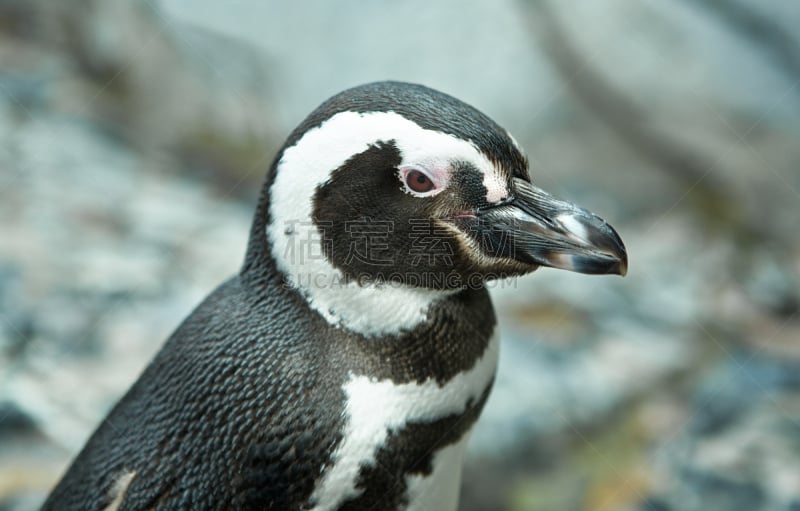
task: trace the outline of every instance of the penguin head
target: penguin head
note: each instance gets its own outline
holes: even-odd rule
[[[625,247],[614,229],[599,217],[568,202],[556,199],[531,183],[526,158],[508,132],[474,108],[450,96],[420,85],[394,82],[380,82],[349,89],[326,101],[291,134],[275,165],[270,188],[270,209],[273,253],[289,273],[314,269],[314,259],[323,259],[348,279],[363,283],[390,282],[419,287],[448,288],[530,272],[542,265],[586,273],[626,273]]]
[[[479,285],[485,280],[522,274],[546,266],[593,274],[625,274],[627,262],[624,245],[613,228],[599,217],[568,202],[554,198],[531,183],[526,158],[510,134],[478,110],[450,96],[423,86],[396,82],[379,82],[346,90],[323,103],[294,130],[279,153],[268,176],[262,201],[266,203],[266,247],[280,272],[293,287],[317,294],[310,301],[324,302],[320,288],[338,285],[361,289],[388,284],[413,289],[448,291]],[[264,230],[254,228],[253,236],[264,237]]]

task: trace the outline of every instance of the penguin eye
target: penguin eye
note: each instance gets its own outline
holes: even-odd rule
[[[419,193],[425,193],[433,190],[435,186],[431,178],[421,171],[419,170],[413,169],[405,174],[405,183],[409,190]]]

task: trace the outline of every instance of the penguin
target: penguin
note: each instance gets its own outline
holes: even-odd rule
[[[511,135],[483,113],[455,98],[422,85],[380,81],[351,88],[325,101],[293,130],[270,166],[257,205],[241,272],[220,285],[184,320],[89,439],[41,508],[48,511],[243,510],[321,511],[368,510],[456,510],[466,441],[490,393],[497,363],[498,345],[495,314],[485,283],[529,273],[543,266],[590,274],[626,274],[627,256],[623,242],[611,226],[591,212],[550,195],[532,183],[523,151]]]

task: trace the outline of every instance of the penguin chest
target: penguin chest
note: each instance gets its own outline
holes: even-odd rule
[[[460,482],[461,466],[468,431],[477,419],[490,390],[496,368],[498,341],[495,336],[472,368],[460,373],[443,383],[430,379],[420,382],[399,383],[351,374],[343,387],[347,399],[345,407],[345,422],[342,438],[314,491],[311,501],[314,511],[333,511],[343,507],[348,509],[375,508],[391,510],[434,509],[447,510],[456,508]]]

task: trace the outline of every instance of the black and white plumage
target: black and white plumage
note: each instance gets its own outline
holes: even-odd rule
[[[613,229],[593,214],[550,196],[531,184],[524,155],[509,134],[477,110],[451,97],[419,85],[384,81],[348,90],[326,101],[292,132],[270,169],[258,203],[243,270],[208,296],[181,325],[87,443],[43,507],[48,510],[250,509],[299,510],[455,510],[466,438],[490,392],[497,359],[494,311],[482,281],[526,273],[544,265],[588,273],[624,273],[627,262],[624,247]],[[364,226],[372,233],[366,253],[358,244]]]

